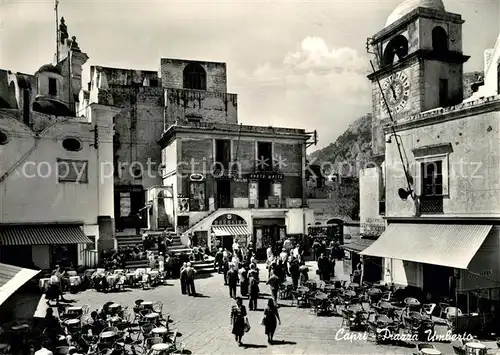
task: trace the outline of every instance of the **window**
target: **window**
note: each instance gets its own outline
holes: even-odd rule
[[[190,211],[198,212],[199,211],[207,211],[205,188],[205,182],[198,182],[190,181],[190,201],[189,199],[190,207]]]
[[[408,40],[403,35],[399,35],[390,40],[390,41],[387,45],[384,52],[383,57],[383,66],[390,65],[402,60],[402,59],[408,55]]]
[[[6,132],[0,130],[0,145],[6,145],[9,141],[9,140],[8,136]]]
[[[87,250],[96,250],[96,236],[87,236],[92,242],[87,244],[86,247]]]
[[[49,95],[57,95],[57,80],[54,78],[49,78]]]
[[[230,168],[231,156],[231,140],[215,140],[215,157],[216,169],[221,169],[226,170]]]
[[[256,158],[257,170],[264,171],[268,171],[272,170],[273,165],[272,152],[272,143],[270,142],[258,142],[257,145],[257,156]]]
[[[447,106],[448,98],[448,80],[446,79],[439,79],[439,103],[440,107],[445,107]]]
[[[186,89],[202,90],[206,90],[206,73],[204,68],[200,64],[196,63],[189,63],[185,68],[183,72],[183,88]]]
[[[420,203],[421,213],[443,213],[443,207],[444,182],[443,175],[443,161],[439,160],[434,161],[424,162],[421,163],[421,205]]]
[[[432,34],[432,41],[433,51],[440,54],[444,53],[448,51],[448,37],[446,31],[443,27],[438,26],[433,29]]]
[[[67,182],[88,183],[88,161],[78,160],[73,160],[57,159],[57,164],[58,182]]]
[[[121,217],[125,217],[130,216],[132,211],[131,208],[131,193],[129,192],[120,192],[119,196],[120,216]]]
[[[84,147],[83,146],[80,140],[75,138],[67,138],[63,140],[62,144],[65,150],[66,149],[68,151],[78,151],[82,149]]]

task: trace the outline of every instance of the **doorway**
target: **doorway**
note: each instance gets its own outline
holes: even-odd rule
[[[453,278],[454,272],[452,268],[442,266],[426,264],[422,264],[423,278],[423,288],[425,294],[430,293],[434,300],[438,300],[444,297],[449,297],[454,298],[454,284],[449,282]]]
[[[217,194],[217,208],[230,208],[231,206],[231,202],[230,204],[231,199],[230,182],[229,180],[217,180],[216,184]]]
[[[269,197],[271,194],[271,185],[270,180],[260,180],[258,183],[258,190],[259,208],[263,208],[267,207],[265,202]]]
[[[233,242],[233,236],[223,236],[222,239],[222,247],[231,252],[234,250],[232,250]]]

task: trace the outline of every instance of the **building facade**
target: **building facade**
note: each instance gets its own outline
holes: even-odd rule
[[[490,73],[492,64],[485,68],[485,86],[462,102],[462,65],[469,58],[462,54],[461,15],[447,13],[441,1],[412,1],[406,0],[391,15],[385,28],[371,39],[375,49],[381,59],[380,68],[369,77],[373,82],[374,150],[381,154],[374,158],[378,167],[362,170],[360,183],[362,219],[372,218],[385,221],[386,228],[375,242],[360,254],[385,258],[380,277],[387,283],[418,288],[435,299],[458,295],[458,305],[463,310],[489,309],[491,303],[499,300],[498,287],[500,280],[500,203],[500,181],[498,152],[500,139],[500,99],[496,76]],[[378,206],[382,194],[386,209],[382,215]],[[378,82],[383,87],[383,98],[378,87]],[[383,109],[385,97],[388,109]]]
[[[60,55],[57,65],[48,64],[43,66],[33,75],[0,71],[0,262],[39,269],[48,269],[58,264],[94,266],[97,261],[97,249],[114,248],[113,173],[106,175],[105,168],[112,163],[114,108],[95,104],[87,108],[88,116],[77,118],[78,94],[81,89],[81,67],[88,58],[78,46],[74,37],[70,40],[64,27],[61,32]]]
[[[231,249],[234,239],[245,245],[252,240],[258,249],[266,249],[269,243],[285,238],[285,234],[304,234],[307,223],[312,223],[312,212],[306,208],[305,181],[305,159],[309,136],[303,129],[297,129],[253,126],[238,124],[236,94],[226,93],[226,65],[222,63],[211,63],[162,59],[161,79],[165,89],[165,131],[160,141],[162,160],[161,168],[162,186],[152,190],[149,199],[153,207],[150,214],[154,215],[156,210],[164,210],[168,220],[183,237],[186,244],[188,234],[192,239],[191,243],[206,247],[224,246]]]

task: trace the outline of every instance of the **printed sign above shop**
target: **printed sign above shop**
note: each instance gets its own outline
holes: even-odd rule
[[[233,179],[240,178],[240,174],[239,171],[235,170],[225,170],[217,169],[213,171],[213,174],[214,178],[219,179]]]
[[[249,178],[253,180],[283,180],[284,178],[284,174],[280,173],[272,172],[259,172],[257,173],[251,173]]]

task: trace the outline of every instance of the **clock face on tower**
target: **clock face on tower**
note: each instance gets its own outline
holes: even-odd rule
[[[410,83],[408,78],[404,72],[399,72],[392,75],[385,80],[382,85],[383,94],[391,111],[391,113],[396,114],[402,111],[406,106],[408,102],[410,91]],[[387,107],[382,97],[382,102],[381,102],[384,112],[387,112]]]

